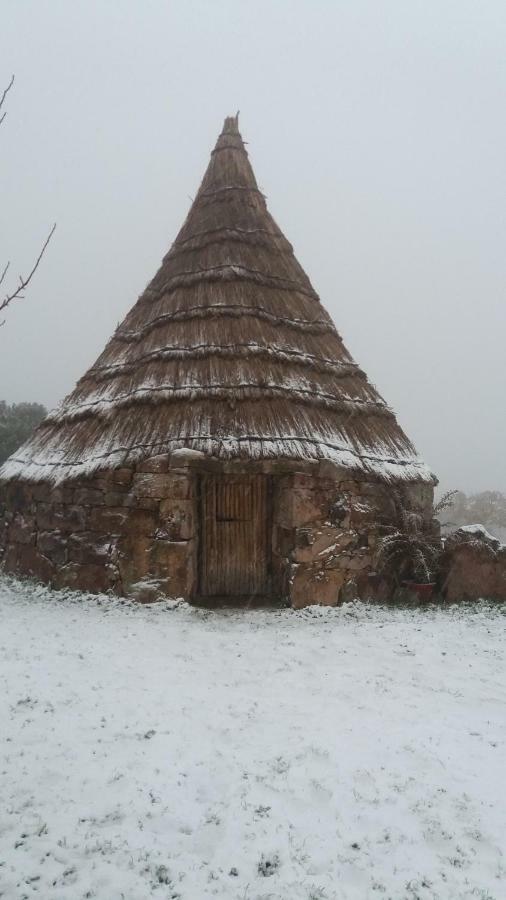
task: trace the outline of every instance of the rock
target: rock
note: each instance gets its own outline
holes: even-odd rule
[[[343,531],[332,526],[324,526],[320,528],[310,527],[296,529],[296,544],[293,555],[294,561],[308,563],[319,562],[323,565],[327,562],[330,556],[334,555],[339,556],[346,547],[354,541],[354,536],[347,531]]]
[[[197,461],[201,461],[206,458],[205,454],[202,451],[194,450],[190,448],[180,448],[173,451],[170,457],[170,465],[183,465],[187,462]]]
[[[62,505],[52,505],[47,502],[39,502],[36,507],[36,520],[37,528],[41,531],[51,531],[63,529],[64,525],[64,518],[63,514],[64,508]]]
[[[193,505],[191,501],[187,500],[176,500],[171,498],[160,502],[160,529],[164,530],[169,540],[174,541],[189,540],[193,535]]]
[[[292,512],[294,525],[299,526],[320,522],[327,518],[327,514],[328,502],[326,505],[325,512],[322,513],[321,503],[316,492],[309,488],[300,487],[293,489],[293,503]]]
[[[37,539],[37,548],[42,554],[50,559],[54,563],[61,566],[67,562],[67,538],[58,531],[49,531],[47,532],[39,532]]]
[[[104,505],[111,507],[130,507],[135,505],[136,499],[131,493],[114,490],[109,490],[104,493]]]
[[[73,502],[78,505],[83,506],[98,506],[104,504],[104,492],[96,488],[85,487],[87,488],[81,488],[75,491],[74,492]]]
[[[54,586],[59,589],[66,588],[93,593],[104,593],[114,589],[118,581],[118,574],[116,568],[110,565],[84,564],[72,562],[55,570],[53,581]]]
[[[89,517],[89,530],[105,535],[116,534],[121,534],[129,515],[129,511],[123,508],[107,507],[100,507],[92,508]]]
[[[444,552],[441,561],[438,581],[440,590],[446,600],[453,602],[461,600],[476,600],[482,598],[506,601],[506,546],[502,546],[498,540],[491,535],[481,526],[467,526],[458,530],[446,539]]]
[[[126,594],[127,597],[141,603],[149,603],[158,602],[168,596],[168,587],[166,581],[159,579],[151,579],[147,578],[131,584]]]
[[[315,604],[329,606],[336,606],[339,600],[339,593],[345,579],[345,573],[337,570],[324,571],[320,568],[312,569],[297,566],[291,580],[290,592],[291,604],[296,609]]]
[[[36,535],[34,518],[28,517],[24,517],[22,514],[18,513],[10,525],[9,532],[9,541],[21,544],[35,544]]]
[[[26,513],[27,508],[32,504],[32,486],[28,484],[17,482],[10,482],[5,489],[5,502],[7,506],[13,513],[18,512]]]
[[[294,523],[293,516],[293,493],[291,483],[291,477],[281,477],[275,487],[275,493],[273,506],[274,516],[274,522],[286,529],[291,529]]]
[[[446,538],[445,547],[449,548],[466,543],[478,542],[489,547],[495,551],[499,549],[501,545],[500,540],[489,533],[482,524],[474,524],[472,525],[462,526]]]
[[[193,562],[190,542],[173,542],[165,540],[153,541],[150,552],[152,566],[151,570],[157,577],[166,580],[170,595],[188,597],[191,591],[193,579]]]
[[[155,510],[140,508],[135,508],[129,509],[125,524],[123,529],[125,536],[135,537],[140,536],[153,536],[158,526],[159,522],[157,511],[159,506],[157,503]]]
[[[88,521],[89,509],[82,506],[75,505],[64,507],[64,512],[62,516],[63,522],[61,525],[61,530],[68,532],[72,532],[85,530],[88,526]]]
[[[68,553],[69,561],[78,563],[81,565],[104,565],[110,561],[115,545],[115,539],[107,535],[102,538],[98,538],[96,533],[90,531],[78,533],[71,535],[68,540]]]
[[[369,499],[358,496],[352,498],[350,510],[350,523],[351,527],[358,530],[365,527],[370,526],[374,523],[378,516],[376,508]]]
[[[117,484],[126,486],[131,484],[133,477],[133,469],[124,467],[113,470],[108,474],[108,478],[111,483]]]
[[[25,576],[29,576],[45,582],[51,582],[55,570],[50,560],[42,554],[33,546],[11,544],[8,549],[4,561],[4,567],[6,571],[12,574],[21,574]]]
[[[137,465],[137,472],[144,473],[167,473],[169,466],[168,454],[161,454],[147,459]]]
[[[143,535],[132,535],[127,538],[121,538],[118,545],[118,566],[124,590],[128,592],[133,584],[145,579],[156,577],[156,573],[152,570],[151,549],[153,542],[152,537]]]
[[[134,476],[132,489],[135,496],[141,498],[152,498],[160,500],[172,496],[173,486],[173,476],[163,474],[139,472]]]

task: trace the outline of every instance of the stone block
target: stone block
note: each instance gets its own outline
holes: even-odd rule
[[[82,487],[74,491],[73,501],[76,505],[83,506],[99,506],[104,504],[104,492],[98,488]]]
[[[311,474],[296,472],[294,472],[292,476],[292,488],[294,489],[313,490],[315,486],[316,478]]]
[[[170,498],[160,502],[160,529],[163,530],[170,541],[176,541],[187,540],[192,537],[194,532],[193,513],[193,503],[189,500],[178,500]]]
[[[194,450],[190,448],[180,448],[173,451],[170,457],[170,467],[197,466],[202,465],[202,462],[206,461],[206,456],[202,451]]]
[[[81,564],[73,562],[59,568],[54,572],[53,585],[58,589],[69,588],[73,590],[86,591],[93,593],[105,593],[117,587],[118,575],[115,567],[109,565]]]
[[[5,497],[6,504],[12,512],[26,512],[31,508],[33,501],[32,486],[21,482],[12,482],[7,485]]]
[[[354,480],[350,480],[348,477],[338,483],[338,491],[351,495],[356,495],[360,494],[361,490],[360,482]]]
[[[154,579],[148,578],[131,584],[126,594],[128,598],[143,604],[158,602],[166,598],[169,594],[168,586],[165,580],[161,579]]]
[[[96,532],[89,531],[87,532],[82,532],[71,535],[68,540],[68,554],[69,562],[74,562],[84,565],[103,565],[111,561],[111,557],[115,548],[116,544],[115,540],[105,536],[99,536]]]
[[[193,572],[192,541],[176,542],[161,540],[153,543],[151,550],[151,572],[154,577],[166,579],[170,596],[179,596],[187,598],[191,591]]]
[[[506,601],[506,548],[495,549],[479,539],[459,544],[452,541],[452,536],[448,541],[448,548],[443,556],[440,575],[441,589],[446,600],[453,602],[464,600],[475,600],[483,598],[501,601]]]
[[[167,473],[169,468],[169,458],[167,454],[162,454],[146,459],[137,465],[137,472],[144,473]]]
[[[126,491],[110,490],[104,492],[104,505],[111,507],[131,507],[136,505],[139,501],[132,494]]]
[[[71,532],[86,530],[88,526],[88,522],[89,510],[83,506],[73,505],[64,507],[63,518],[64,516],[64,526],[63,530]]]
[[[294,548],[295,540],[295,530],[291,528],[286,528],[280,525],[273,524],[273,539],[272,543],[274,552],[278,554],[282,558],[286,558],[290,556]]]
[[[127,592],[132,584],[139,581],[148,576],[153,576],[151,569],[151,558],[150,553],[153,540],[150,536],[143,535],[130,536],[121,538],[118,544],[118,565],[122,584],[125,591]]]
[[[64,506],[60,504],[38,503],[36,509],[36,522],[38,530],[43,531],[48,531],[59,530],[63,532],[69,532],[85,530],[87,526],[88,515],[88,511],[85,507],[77,506]]]
[[[46,583],[51,582],[55,569],[50,560],[42,554],[33,546],[26,546],[18,545],[17,558],[17,571],[21,574],[29,576]]]
[[[293,488],[293,524],[297,527],[308,524],[319,522],[327,518],[328,500],[322,504],[319,496],[314,490],[307,488]]]
[[[157,515],[158,515],[159,506],[161,501],[159,499],[143,497],[138,498],[134,498],[134,506],[139,509],[150,511]]]
[[[64,507],[61,505],[54,505],[50,503],[41,502],[36,504],[36,521],[37,529],[41,531],[48,531],[59,530],[64,527]]]
[[[349,494],[341,492],[333,495],[329,492],[326,510],[326,514],[322,517],[324,521],[343,530],[350,528],[350,498]]]
[[[319,568],[316,569],[302,566],[296,566],[291,580],[290,589],[290,599],[292,607],[297,609],[316,604],[318,605],[333,606],[337,605],[339,601],[339,593],[345,580],[345,573],[338,570],[324,571]]]
[[[191,489],[191,481],[189,477],[185,475],[178,475],[174,473],[165,474],[147,473],[139,473],[134,476],[133,485],[134,496],[161,500],[170,498],[175,499],[186,499],[190,497]]]
[[[171,480],[167,474],[145,473],[136,473],[133,479],[132,489],[135,496],[160,500],[169,496]]]
[[[281,479],[279,483],[275,485],[273,508],[274,522],[287,529],[291,529],[294,524],[294,506],[291,476]]]
[[[372,569],[372,563],[373,565],[372,556],[368,553],[357,549],[357,551],[347,555],[343,554],[342,559],[342,567],[352,572],[356,572],[367,568]]]
[[[408,505],[419,510],[425,514],[425,518],[430,519],[432,516],[432,509],[434,490],[433,485],[423,482],[416,482],[404,485],[402,491],[405,501]]]
[[[9,541],[25,545],[35,544],[36,533],[35,528],[35,522],[33,518],[25,516],[20,513],[18,513],[10,525],[9,530]]]
[[[134,473],[132,469],[127,467],[122,467],[111,471],[108,476],[108,480],[114,484],[126,486],[132,483]]]
[[[120,534],[124,528],[130,511],[123,508],[113,507],[107,507],[96,507],[91,509],[89,519],[89,530],[105,535]]]
[[[55,487],[45,482],[37,483],[32,486],[32,497],[37,502],[62,502],[54,500]]]
[[[54,563],[58,565],[62,565],[66,563],[67,559],[67,538],[60,531],[47,531],[45,532],[39,532],[37,536],[37,549]]]
[[[296,562],[307,563],[319,562],[324,566],[332,555],[339,556],[355,541],[355,534],[330,526],[322,526],[321,528],[309,527],[298,529],[296,533],[296,545],[293,557]]]
[[[370,498],[359,496],[354,496],[351,498],[350,511],[350,523],[352,528],[359,529],[369,526],[378,519],[378,512],[377,508]]]
[[[124,533],[133,537],[138,536],[153,536],[159,524],[158,515],[156,511],[148,509],[133,508],[128,510],[128,514],[123,529]]]
[[[18,570],[18,550],[20,549],[20,545],[16,544],[9,544],[5,550],[2,561],[3,570],[8,574],[15,574]]]

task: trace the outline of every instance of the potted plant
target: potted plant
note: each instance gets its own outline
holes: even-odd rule
[[[433,507],[430,521],[418,510],[410,507],[405,503],[400,490],[395,490],[392,495],[393,503],[393,515],[388,519],[376,523],[379,539],[376,557],[376,568],[379,574],[389,577],[398,585],[404,586],[421,598],[428,599],[432,596],[435,584],[435,576],[442,549],[439,524],[435,519],[442,511],[450,506],[454,491],[448,492]]]

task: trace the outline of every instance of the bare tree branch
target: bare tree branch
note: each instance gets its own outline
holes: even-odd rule
[[[13,74],[9,83],[4,90],[0,99],[0,125],[2,124],[7,114],[6,111],[2,113],[1,112],[4,103],[7,95],[9,91],[13,85],[15,78],[14,74]]]
[[[19,283],[16,289],[10,293],[7,293],[3,299],[0,299],[0,313],[8,307],[10,303],[17,299],[22,299],[24,289],[28,286],[38,267],[56,228],[56,222],[52,227],[32,268],[27,277],[19,275]],[[14,83],[15,77],[13,74],[7,86],[3,91],[0,98],[0,125],[2,124],[7,114],[4,110],[2,114],[2,108],[5,102],[7,96]],[[0,275],[0,286],[4,281],[10,266],[10,262],[8,261]],[[3,319],[0,323],[0,328],[4,323]]]
[[[38,267],[56,228],[56,222],[52,227],[50,232],[44,243],[40,252],[28,276],[19,276],[20,281],[18,287],[11,293],[6,295],[4,299],[0,303],[0,314],[14,299],[22,299],[23,295],[22,292],[29,284]],[[0,285],[3,280],[10,264],[8,262],[0,279]],[[5,323],[2,320],[0,327]]]

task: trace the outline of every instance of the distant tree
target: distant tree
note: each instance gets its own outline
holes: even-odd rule
[[[36,403],[21,403],[9,405],[4,401],[0,401],[0,465],[23,444],[46,415],[47,411],[43,405]]]
[[[24,295],[24,291],[29,284],[38,267],[56,227],[55,223],[51,229],[29,273],[25,276],[19,275],[19,280],[17,286],[0,298],[0,316],[14,300],[23,299]],[[8,94],[14,83],[14,74],[0,97],[0,127],[5,120],[7,113],[3,109]],[[9,271],[11,261],[7,261],[2,271],[0,271],[0,286],[2,285]],[[0,319],[0,327],[4,324],[4,320]]]
[[[452,530],[463,525],[481,524],[494,535],[502,539],[506,538],[506,495],[498,491],[489,491],[468,495],[460,491],[454,495],[452,506],[448,514],[448,526]]]

